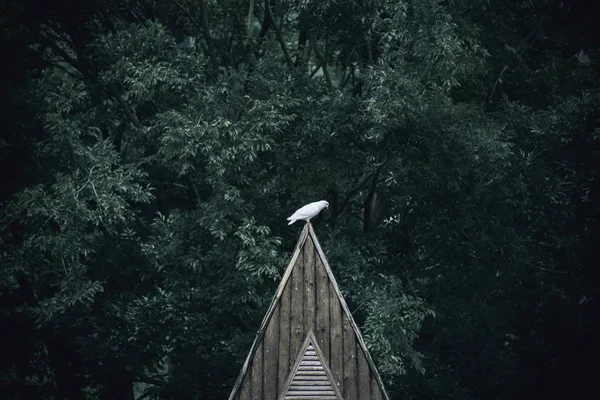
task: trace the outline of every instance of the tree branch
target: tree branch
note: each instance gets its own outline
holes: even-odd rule
[[[109,83],[108,87],[113,96],[114,96],[121,107],[124,111],[126,116],[132,123],[136,128],[141,129],[143,128],[143,126],[138,119],[129,106],[122,97],[119,92],[114,83]]]
[[[210,29],[209,29],[206,4],[206,0],[200,0],[199,3],[201,15],[201,22],[205,38],[208,47],[209,55],[213,61],[216,70],[218,67],[218,62],[215,51],[214,41],[210,33]]]
[[[88,66],[76,59],[72,57],[51,38],[44,32],[41,32],[39,38],[42,44],[48,46],[56,54],[63,58],[65,62],[66,62],[72,66],[78,71],[86,78],[94,78],[93,74],[90,70]]]
[[[371,179],[371,183],[366,197],[365,198],[363,206],[364,210],[363,217],[363,231],[366,233],[370,232],[373,228],[378,217],[377,212],[377,195],[376,190],[380,175],[381,169],[385,163],[383,163],[379,166],[378,166]]]
[[[505,65],[500,72],[497,77],[489,94],[488,95],[485,103],[488,104],[492,103],[493,96],[497,87],[498,83],[500,82],[503,75],[508,68],[508,67],[509,66]]]
[[[528,266],[535,268],[542,271],[560,274],[563,274],[570,275],[570,273],[566,271],[556,270],[551,269],[538,266],[529,262],[522,260],[515,260],[517,261]]]
[[[195,20],[189,11],[180,4],[177,0],[173,0],[176,6],[182,11],[183,11],[190,21],[197,29],[200,34],[203,34],[203,30],[199,23]]]
[[[163,386],[170,386],[173,384],[172,383],[159,379],[151,377],[145,375],[140,373],[136,373],[135,375],[136,375],[133,381],[136,382],[146,383],[154,385]]]
[[[343,202],[342,203],[339,208],[338,213],[340,213],[344,210],[348,203],[351,198],[357,193],[364,188],[364,187],[375,173],[375,172],[368,174],[365,178],[346,195]]]
[[[269,3],[269,0],[265,0],[265,5],[268,16],[275,30],[277,39],[280,44],[286,60],[286,62],[290,68],[293,68],[293,62],[287,50],[283,36],[281,31],[275,21],[271,7]]]
[[[354,63],[349,63],[350,71],[346,77],[342,79],[342,86],[340,87],[344,88],[350,80],[352,78],[353,83],[354,81],[355,67]],[[347,66],[344,70],[344,75],[346,72],[347,68],[348,70]]]
[[[218,61],[216,56],[214,43],[213,39],[210,34],[208,23],[206,5],[205,0],[200,0],[199,2],[201,18],[200,23],[197,22],[186,8],[183,7],[177,0],[173,0],[177,7],[181,9],[195,26],[199,30],[203,36],[207,44],[207,48],[209,56],[214,68],[217,69],[218,67]]]
[[[340,213],[344,210],[352,196],[353,196],[357,193],[364,188],[364,187],[374,175],[379,173],[382,167],[387,164],[387,160],[379,164],[373,172],[368,174],[365,178],[348,193],[344,199],[344,200],[339,208],[338,213]]]
[[[314,68],[312,72],[310,73],[309,77],[312,78],[319,70],[319,68],[320,70],[322,66],[320,63],[318,66]]]
[[[366,42],[367,58],[370,64],[373,64],[374,60],[373,55],[371,44],[371,38],[370,34],[367,34],[365,37]]]
[[[306,44],[308,37],[309,25],[308,27],[307,10],[301,10],[299,17],[299,23],[298,43],[296,53],[295,65],[298,66],[302,63],[304,64],[308,56],[305,52],[306,48]]]
[[[326,81],[329,88],[333,87],[330,75],[327,68],[327,64],[326,60],[323,56],[319,51],[317,47],[316,39],[314,33],[310,30],[309,34],[312,47],[318,60],[321,64]]]
[[[409,272],[406,277],[407,281],[416,273],[420,271],[425,263],[434,255],[438,252],[447,239],[442,235],[435,244],[424,257],[424,258],[417,263]]]
[[[539,27],[534,30],[530,32],[522,42],[522,48],[518,55],[519,58],[532,46],[539,36],[541,32],[541,28]],[[507,71],[509,65],[504,65],[495,80],[492,88],[489,93],[486,97],[485,104],[489,104],[492,102],[495,91],[502,78],[503,74]]]
[[[247,18],[247,31],[249,37],[251,33],[251,26],[253,14],[254,12],[255,0],[250,0],[248,13]]]
[[[262,24],[261,30],[259,34],[259,38],[263,39],[266,35],[273,21],[271,19],[269,15],[268,8],[268,0],[265,0],[265,7]]]
[[[50,38],[46,36],[44,32],[40,36],[41,42],[49,47],[66,62],[72,66],[83,75],[83,77],[96,83],[96,75],[91,68],[87,64],[72,57],[63,49]],[[127,117],[133,124],[138,129],[143,127],[127,103],[123,99],[115,85],[112,83],[108,85],[109,91],[119,104],[124,111]]]

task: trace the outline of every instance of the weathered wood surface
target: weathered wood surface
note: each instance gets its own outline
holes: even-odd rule
[[[263,343],[263,390],[264,400],[276,400],[277,396],[279,364],[280,359],[279,355],[280,329],[279,319],[281,306],[278,306],[275,311],[271,320],[266,330]]]
[[[343,392],[343,360],[344,356],[343,351],[343,333],[342,310],[336,296],[336,294],[332,287],[332,283],[330,282],[329,298],[330,322],[330,367],[337,385]]]
[[[358,387],[357,363],[356,348],[356,341],[354,333],[347,317],[343,316],[343,362],[344,396],[345,399],[357,399]]]
[[[244,377],[243,383],[241,387],[240,396],[240,400],[242,399],[246,400],[251,398],[251,384],[252,370],[250,369],[248,374]]]
[[[291,303],[291,298],[292,290],[287,289],[283,291],[280,301],[279,337],[279,359],[277,393],[277,397],[282,391],[286,380],[290,372],[290,331],[291,321],[290,317]],[[288,287],[291,286],[291,282],[288,282]]]
[[[382,400],[388,398],[358,329],[343,298],[312,229],[306,225],[301,237],[273,301],[261,326],[254,344],[229,399],[234,400],[256,400],[308,399],[302,392],[302,388],[314,388],[309,399]],[[319,389],[328,385],[322,380],[321,370],[312,370],[311,362],[318,362],[302,352],[310,334],[319,349],[323,363],[322,368],[327,368],[337,394],[332,397],[331,392],[323,393]],[[304,361],[302,375],[294,376],[294,368]]]
[[[290,353],[290,357],[297,357],[301,346],[305,339],[304,325],[304,306],[303,302],[304,298],[304,257],[299,257],[291,276],[292,287],[291,314],[291,329],[292,333],[291,338]],[[290,364],[292,364],[297,360],[293,359]]]
[[[370,392],[371,390],[370,373],[368,364],[365,355],[360,346],[357,350],[358,364],[357,362],[358,370],[357,374],[358,378],[358,384],[359,392],[358,399],[363,400],[370,400],[371,396]]]
[[[252,365],[251,380],[251,398],[254,400],[262,400],[263,392],[263,363],[262,365],[263,357],[263,345],[262,342],[259,346],[254,358]]]
[[[316,310],[315,303],[316,299],[315,286],[315,274],[316,270],[315,265],[315,254],[316,254],[312,240],[306,240],[303,250],[304,282],[303,290],[304,294],[303,302],[304,336],[310,331],[315,331],[315,316]]]
[[[316,324],[315,333],[320,347],[324,354],[326,361],[329,365],[331,364],[330,351],[330,299],[329,288],[330,282],[324,267],[319,265],[316,269],[316,283],[315,292],[317,297],[316,302]],[[319,263],[318,257],[314,262]]]
[[[371,377],[371,400],[382,400],[386,398],[382,392],[378,384],[376,377],[372,376]]]

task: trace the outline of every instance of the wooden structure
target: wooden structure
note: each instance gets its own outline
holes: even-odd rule
[[[305,225],[291,260],[259,330],[246,361],[228,400],[389,400],[380,377],[364,343],[358,328],[345,302],[310,224]]]

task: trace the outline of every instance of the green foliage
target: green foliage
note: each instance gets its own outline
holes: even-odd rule
[[[561,26],[560,15],[578,16],[549,1],[348,1],[254,2],[249,21],[247,1],[130,1],[114,7],[100,0],[71,5],[85,15],[75,18],[70,9],[42,10],[33,22],[20,10],[29,2],[23,0],[8,10],[24,22],[22,31],[12,31],[11,43],[34,41],[22,88],[5,79],[1,81],[14,95],[15,118],[1,118],[16,134],[0,144],[1,160],[26,170],[27,182],[16,185],[0,205],[2,322],[15,328],[2,343],[24,337],[13,355],[6,355],[0,381],[13,398],[120,398],[221,399],[229,393],[296,241],[298,228],[286,226],[285,217],[311,199],[327,199],[332,207],[313,221],[331,266],[393,398],[515,398],[554,392],[563,373],[574,383],[572,354],[583,355],[584,345],[561,348],[564,341],[591,343],[598,277],[591,262],[597,222],[596,168],[600,103],[597,42],[584,42],[579,25]],[[23,160],[9,152],[22,147]]]
[[[421,298],[406,294],[407,290],[402,286],[397,278],[381,275],[382,280],[376,284],[372,284],[365,292],[366,312],[367,317],[363,329],[365,339],[372,354],[379,362],[378,368],[383,375],[390,377],[397,377],[406,373],[407,367],[413,368],[420,372],[425,373],[422,361],[422,356],[414,347],[413,343],[417,338],[425,318],[430,317],[435,317],[435,312],[427,307]]]

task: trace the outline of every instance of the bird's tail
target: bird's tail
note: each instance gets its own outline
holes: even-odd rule
[[[297,221],[294,219],[293,219],[287,224],[290,225],[292,224]]]

